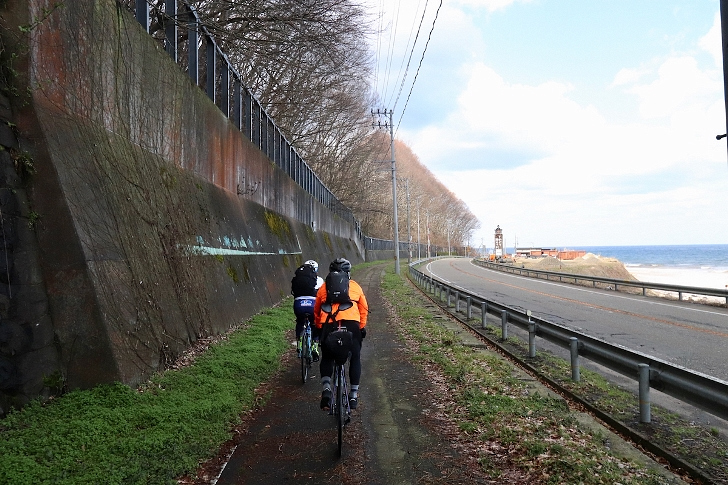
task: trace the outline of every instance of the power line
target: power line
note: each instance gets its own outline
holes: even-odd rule
[[[439,12],[442,6],[442,0],[440,0],[440,3],[436,12],[431,29],[429,33],[428,38],[419,63],[418,67],[408,94],[406,102],[397,125],[397,132],[400,125],[411,96],[414,86],[424,59],[425,54],[435,27],[436,22],[439,15]]]
[[[394,54],[394,47],[399,16],[400,7],[401,3],[398,1],[395,11],[393,19],[393,24],[390,30],[390,39],[386,67],[385,77],[385,81],[383,87],[385,90],[383,94],[383,99],[386,98],[386,93],[386,89],[389,84],[389,77],[391,70],[391,65]]]
[[[393,109],[395,109],[406,81],[407,75],[412,57],[414,52],[421,28],[425,17],[429,0],[427,0],[424,8],[413,44],[407,62],[407,66],[401,82],[400,88],[395,101],[393,105]]]
[[[378,27],[377,34],[375,65],[374,88],[376,90],[378,90],[379,75],[379,65],[381,52],[381,48],[382,26],[384,14],[383,0],[380,0],[379,11],[379,23]]]

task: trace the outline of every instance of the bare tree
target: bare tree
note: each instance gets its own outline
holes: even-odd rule
[[[388,165],[376,162],[390,160],[390,142],[388,134],[373,130],[370,109],[376,99],[370,83],[373,66],[369,40],[373,33],[372,21],[362,0],[201,0],[194,3],[204,25],[211,32],[241,76],[244,84],[257,98],[287,138],[339,200],[350,209],[361,222],[364,234],[387,239],[392,237],[391,173]],[[411,199],[416,198],[421,210],[431,214],[430,224],[434,243],[446,245],[446,228],[451,226],[451,233],[461,245],[478,226],[477,219],[460,200],[439,182],[403,142],[396,141],[399,179],[410,179]],[[405,211],[399,210],[399,226],[406,236]],[[399,208],[405,207],[406,192],[399,187]],[[163,12],[163,0],[156,0],[156,12]]]

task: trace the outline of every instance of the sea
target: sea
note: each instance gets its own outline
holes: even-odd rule
[[[616,258],[628,267],[646,267],[684,269],[698,269],[716,271],[728,271],[728,244],[716,244],[714,245],[659,245],[637,246],[595,246],[569,247],[568,249],[582,250],[599,256]]]

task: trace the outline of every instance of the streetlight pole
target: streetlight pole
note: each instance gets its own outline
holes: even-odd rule
[[[726,128],[728,134],[728,0],[720,0],[721,33],[722,43],[722,56],[724,88],[724,100],[726,115]],[[716,139],[726,138],[726,134],[716,136]]]
[[[375,126],[389,128],[390,136],[391,163],[392,183],[393,205],[393,228],[394,236],[395,258],[395,273],[399,275],[400,271],[399,239],[398,228],[397,199],[396,168],[392,117],[393,113],[392,109],[388,111],[385,109],[381,111],[377,108],[376,112],[372,109],[372,115],[383,116],[389,116],[389,123],[385,122],[383,126],[381,122],[377,122]]]

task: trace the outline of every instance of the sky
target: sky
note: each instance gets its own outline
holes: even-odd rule
[[[393,109],[395,137],[407,143],[425,166],[469,207],[482,224],[469,244],[492,246],[495,226],[502,228],[507,246],[565,247],[625,245],[728,244],[728,152],[725,139],[717,142],[716,135],[726,133],[719,9],[718,0],[370,0],[381,34],[372,41],[377,63],[374,83],[383,109]]]

